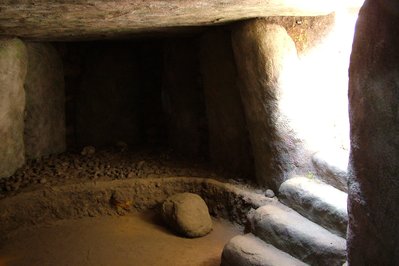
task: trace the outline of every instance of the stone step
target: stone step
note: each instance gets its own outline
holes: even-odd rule
[[[326,151],[322,151],[315,153],[312,157],[312,163],[315,170],[316,170],[317,176],[325,182],[345,192],[348,192],[348,185],[347,187],[348,175],[349,152],[344,150],[330,150]]]
[[[240,235],[233,238],[225,245],[222,255],[222,259],[221,266],[305,266],[306,264],[286,253],[263,241],[252,234],[248,234],[244,235]]]
[[[345,238],[346,234],[348,220],[347,205],[347,194],[335,188],[320,181],[303,177],[295,177],[286,181],[280,186],[279,193],[279,198],[283,203],[292,208],[307,218],[333,232]]]
[[[284,205],[280,203],[265,205],[250,213],[248,218],[251,224],[251,232],[256,236],[298,259],[311,265],[332,266],[337,265],[341,266],[346,261],[346,240],[332,233],[302,216],[298,213]]]

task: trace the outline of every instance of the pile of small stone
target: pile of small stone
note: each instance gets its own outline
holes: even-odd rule
[[[8,178],[4,178],[0,179],[0,197],[3,197],[10,193],[18,191],[24,188],[33,188],[37,186],[62,184],[84,180],[110,180],[132,178],[154,178],[159,177],[182,176],[207,177],[216,178],[220,176],[227,178],[233,178],[227,174],[221,171],[216,171],[205,163],[191,161],[173,157],[167,152],[161,152],[143,151],[133,152],[127,151],[125,147],[118,149],[108,149],[98,150],[93,147],[89,146],[84,148],[79,152],[68,152],[57,155],[51,155],[47,157],[36,160],[30,160],[12,176]]]

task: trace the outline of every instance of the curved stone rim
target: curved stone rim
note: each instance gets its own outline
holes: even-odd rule
[[[242,225],[246,224],[248,211],[276,201],[242,186],[207,178],[185,177],[171,177],[167,178],[154,178],[89,182],[44,188],[30,192],[25,192],[0,200],[0,235],[21,227],[44,223],[62,219],[93,217],[104,215],[118,215],[118,209],[111,203],[115,193],[125,196],[124,201],[132,203],[129,211],[134,210],[141,211],[155,209],[169,196],[183,192],[190,192],[198,194],[205,200],[212,216],[221,217]]]

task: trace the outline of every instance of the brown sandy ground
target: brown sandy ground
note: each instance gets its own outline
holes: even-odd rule
[[[135,212],[124,216],[107,216],[57,221],[47,224],[28,227],[14,231],[7,236],[7,240],[0,246],[0,266],[27,265],[75,265],[103,265],[166,266],[215,266],[220,265],[220,258],[223,247],[228,240],[241,232],[240,228],[224,220],[213,220],[214,228],[210,234],[202,238],[190,239],[177,236],[162,225],[158,217],[152,213],[139,213]]]

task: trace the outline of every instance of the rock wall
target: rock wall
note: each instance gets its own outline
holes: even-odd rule
[[[388,1],[366,0],[358,19],[351,58],[349,95],[350,105],[351,137],[351,158],[352,172],[349,182],[349,205],[348,256],[349,265],[399,265],[399,259],[399,176],[399,137],[398,111],[399,105],[399,7],[398,2]]]
[[[25,147],[25,153],[27,158],[36,159],[51,154],[59,153],[65,151],[66,146],[65,127],[65,100],[63,67],[62,62],[56,50],[49,43],[38,43],[28,42],[26,45],[28,53],[28,69],[24,85],[26,94],[25,121],[24,137]]]
[[[134,145],[140,141],[139,116],[139,100],[140,78],[138,59],[138,54],[134,49],[135,47],[128,42],[124,43],[114,43],[104,43],[90,46],[85,56],[79,89],[76,92],[76,109],[75,113],[76,137],[77,144],[81,146],[86,145],[102,146],[105,145],[113,145],[117,142],[123,142]]]
[[[292,90],[291,84],[285,83],[286,79],[292,81],[290,70],[297,64],[297,53],[294,43],[282,26],[271,24],[263,20],[252,20],[237,26],[233,31],[232,38],[235,60],[237,64],[238,74],[241,84],[240,88],[249,134],[254,156],[256,175],[258,183],[277,189],[288,173],[294,170],[300,164],[301,156],[295,155],[300,149],[301,140],[297,138],[286,115],[289,102],[285,101]]]
[[[352,46],[353,34],[357,13],[353,10],[342,9],[330,15],[314,17],[269,17],[264,20],[283,26],[294,41],[298,52],[299,64],[295,70],[291,79],[297,78],[296,84],[297,90],[292,92],[293,97],[291,117],[297,125],[296,130],[305,142],[306,149],[312,154],[310,169],[304,172],[304,174],[320,179],[343,191],[347,191],[347,171],[349,156],[349,146],[348,89],[348,71],[350,54]]]
[[[238,85],[237,72],[232,49],[230,32],[223,30],[212,30],[201,37],[201,51],[200,55],[201,69],[207,114],[209,134],[209,150],[210,158],[213,163],[238,174],[252,177],[254,174],[252,153]]]
[[[16,169],[23,165],[25,160],[24,151],[24,138],[23,140],[24,124],[25,94],[23,85],[27,69],[27,55],[26,48],[22,41],[15,39],[0,39],[0,178],[12,175]]]
[[[205,111],[204,95],[201,80],[199,58],[199,48],[197,39],[189,38],[185,39],[175,39],[166,41],[164,53],[163,103],[164,109],[167,117],[168,133],[168,141],[171,148],[177,152],[189,156],[197,156],[207,154],[208,141],[207,122]]]

